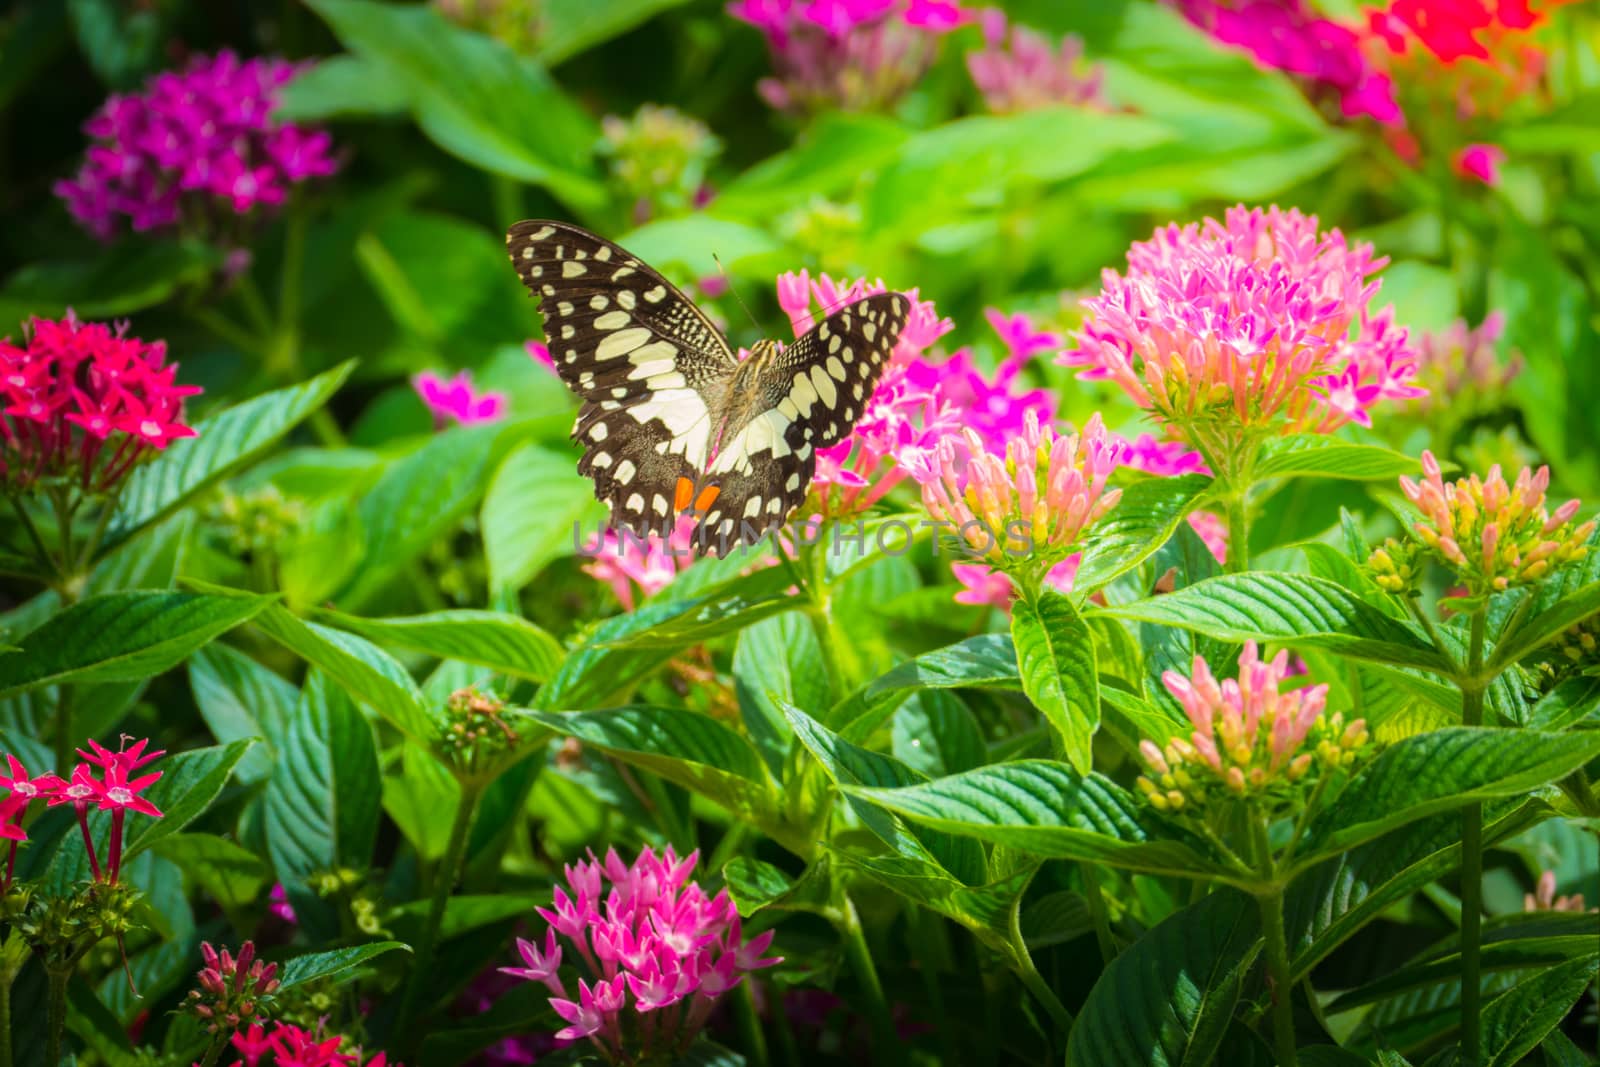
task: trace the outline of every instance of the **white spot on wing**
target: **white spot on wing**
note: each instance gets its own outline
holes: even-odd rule
[[[596,359],[605,360],[627,354],[645,343],[651,335],[651,330],[641,327],[635,327],[617,331],[604,338],[596,348]]]
[[[582,275],[586,272],[586,268],[582,263],[575,260],[568,260],[563,263],[562,274],[563,278],[574,278]]]

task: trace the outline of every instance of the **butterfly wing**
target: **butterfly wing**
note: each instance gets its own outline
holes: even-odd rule
[[[515,223],[507,233],[508,252],[520,277],[539,302],[550,352],[560,377],[583,401],[572,436],[586,449],[577,469],[593,480],[596,497],[610,507],[612,526],[668,534],[676,518],[675,497],[679,479],[700,480],[728,384],[739,363],[724,338],[694,303],[658,273],[620,247],[582,228],[554,221],[532,220]]]
[[[784,520],[803,500],[816,466],[816,451],[836,445],[849,434],[875,390],[909,316],[910,300],[898,292],[868,296],[834,313],[762,367],[754,382],[755,399],[730,397],[729,409],[746,412],[739,426],[728,426],[706,475],[721,490],[696,531],[696,542],[713,550],[755,540]]]

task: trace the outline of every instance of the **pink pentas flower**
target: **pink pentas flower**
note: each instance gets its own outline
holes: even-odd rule
[[[1493,144],[1474,143],[1461,148],[1453,158],[1452,164],[1456,173],[1462,177],[1478,181],[1490,186],[1497,186],[1500,181],[1500,166],[1506,158],[1505,150]]]
[[[1078,347],[1061,358],[1084,378],[1111,380],[1162,422],[1166,435],[1202,452],[1213,466],[1262,433],[1330,432],[1351,421],[1367,421],[1369,408],[1382,399],[1417,396],[1415,352],[1388,310],[1374,314],[1369,307],[1379,285],[1370,277],[1388,261],[1375,257],[1369,245],[1350,245],[1338,230],[1319,232],[1317,217],[1278,209],[1238,208],[1197,225],[1170,225],[1129,249],[1127,272],[1105,271],[1101,294],[1084,302],[1091,316],[1078,333]]]
[[[42,479],[65,483],[81,493],[97,494],[114,490],[131,468],[177,440],[197,433],[184,422],[184,402],[201,389],[175,384],[176,365],[167,363],[165,343],[148,343],[126,335],[125,327],[81,322],[70,312],[61,320],[32,319],[25,328],[21,346],[0,338],[0,432],[0,475],[11,490],[27,490]]]
[[[727,7],[729,14],[759,30],[766,39],[775,74],[757,84],[760,95],[776,109],[800,113],[836,108],[851,110],[886,110],[912,88],[935,59],[941,37],[973,18],[953,0],[736,0]]]
[[[1069,34],[1054,46],[1043,34],[1023,26],[1010,24],[1003,10],[991,7],[980,14],[986,47],[966,53],[967,70],[990,112],[1011,113],[1059,105],[1109,109],[1103,90],[1104,71],[1101,66],[1084,62],[1082,40]]]
[[[431,371],[422,371],[412,377],[413,387],[433,417],[436,428],[444,428],[452,422],[461,425],[470,425],[497,421],[504,416],[508,401],[504,394],[493,391],[478,392],[473,386],[470,371],[463,370],[447,380]]]
[[[645,847],[630,866],[614,851],[566,866],[566,884],[553,890],[551,907],[536,909],[548,925],[541,945],[519,938],[516,946],[525,966],[502,968],[505,973],[543,984],[551,992],[550,1005],[567,1024],[556,1036],[566,1042],[587,1040],[611,1063],[633,1062],[687,1047],[706,1021],[719,996],[738,985],[749,972],[781,963],[781,958],[765,956],[773,932],[745,939],[737,912],[725,891],[709,897],[691,878],[699,853],[680,859],[670,847],[660,853]],[[563,963],[578,971],[575,990],[562,975]]]
[[[633,611],[640,599],[652,596],[668,585],[679,573],[693,562],[694,531],[698,520],[692,513],[680,517],[670,536],[664,540],[654,534],[642,538],[631,531],[604,530],[592,544],[584,546],[583,554],[587,558],[581,569],[609,586],[625,610]]]
[[[1324,91],[1335,98],[1344,117],[1370,117],[1385,125],[1399,127],[1404,121],[1390,76],[1369,58],[1363,27],[1351,27],[1320,15],[1302,0],[1174,0],[1185,17],[1217,41],[1248,53],[1260,67],[1283,71],[1299,79],[1314,91]]]
[[[283,203],[293,185],[332,174],[337,168],[328,133],[277,120],[273,115],[285,85],[304,68],[278,58],[241,59],[226,50],[212,57],[198,56],[182,71],[157,74],[136,94],[111,96],[83,128],[95,141],[76,177],[56,183],[55,192],[84,227],[105,240],[116,236],[124,222],[137,232],[195,227],[213,237],[229,230],[234,218]]]
[[[116,884],[120,871],[126,814],[130,811],[157,818],[163,815],[159,808],[140,794],[162,777],[162,771],[131,777],[134,772],[163,755],[163,751],[145,752],[148,740],[142,739],[128,747],[129,738],[124,734],[122,747],[114,752],[91,740],[89,752],[78,752],[86,761],[74,767],[68,779],[47,793],[47,804],[52,807],[71,803],[76,815],[94,879]],[[103,869],[88,823],[90,806],[111,812],[111,829],[108,841],[107,861]],[[95,777],[96,766],[102,771],[102,778]]]

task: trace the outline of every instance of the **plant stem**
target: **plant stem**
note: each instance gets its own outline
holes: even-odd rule
[[[1227,510],[1228,542],[1225,569],[1226,573],[1240,573],[1249,570],[1249,526],[1247,506],[1248,487],[1236,489],[1229,495]]]
[[[1090,862],[1079,863],[1079,869],[1085,885],[1085,895],[1103,965],[1108,967],[1117,955],[1117,948],[1110,929],[1108,916],[1097,873]]]
[[[445,853],[436,872],[427,920],[417,944],[411,973],[402,1000],[397,1022],[404,1032],[420,1041],[424,1010],[419,1007],[423,986],[432,980],[432,969],[438,936],[451,891],[460,874],[468,840],[468,834],[481,792],[481,786],[464,783],[452,824]],[[406,1058],[412,1060],[416,1058],[414,1053]]]
[[[846,894],[836,922],[842,938],[844,951],[853,972],[861,986],[865,1002],[864,1007],[872,1026],[875,1047],[883,1053],[877,1058],[879,1062],[894,1064],[902,1063],[901,1046],[887,1001],[853,901]]]
[[[1461,948],[1461,1029],[1460,1044],[1463,1067],[1477,1067],[1481,1060],[1481,944],[1483,845],[1483,809],[1481,803],[1473,803],[1464,808],[1462,825]],[[1469,634],[1469,657],[1462,685],[1462,719],[1464,727],[1482,726],[1484,691],[1481,677],[1486,624],[1486,608],[1480,606],[1472,616]]]
[[[1259,881],[1255,892],[1262,920],[1267,972],[1269,978],[1276,1064],[1280,1067],[1297,1067],[1297,1052],[1293,1018],[1291,967],[1284,924],[1283,903],[1283,886],[1278,883],[1276,867],[1271,849],[1267,820],[1263,815],[1252,818],[1251,835],[1252,857],[1257,866]]]
[[[743,1046],[752,1067],[767,1067],[769,1059],[766,1037],[754,1004],[751,981],[747,979],[738,986],[734,999],[735,1015]]]
[[[1293,1019],[1291,971],[1284,926],[1282,891],[1278,890],[1258,898],[1264,930],[1267,969],[1271,984],[1273,1030],[1276,1062],[1280,1067],[1297,1067],[1297,1053]]]
[[[11,990],[17,973],[8,969],[0,973],[0,1067],[13,1067],[11,1005]]]
[[[48,987],[45,1064],[49,1067],[57,1067],[61,1059],[67,1010],[67,987],[71,972],[70,968],[47,968]]]
[[[1025,986],[1046,1009],[1062,1035],[1070,1034],[1074,1021],[1073,1017],[1039,973],[1031,958],[1020,929],[1021,896],[1012,903],[1010,918],[1010,935],[1018,973]]]
[[[44,544],[36,526],[17,496],[13,494],[7,494],[12,507],[33,544],[41,567],[47,567],[59,576],[61,572],[55,557],[51,554]]]

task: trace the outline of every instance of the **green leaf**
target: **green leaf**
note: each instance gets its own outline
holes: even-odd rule
[[[365,0],[307,0],[351,53],[388,70],[395,81],[405,86],[417,125],[440,147],[475,166],[512,179],[544,186],[572,207],[589,211],[604,203],[605,194],[592,173],[591,151],[599,136],[594,123],[564,95],[538,63],[494,39],[458,28],[429,6],[391,5]]]
[[[679,605],[670,602],[645,604],[634,612],[610,617],[594,628],[586,642],[572,649],[553,678],[537,694],[538,705],[545,710],[604,707],[624,697],[647,675],[672,658],[679,650],[678,646],[647,645],[640,648],[613,645],[650,629],[660,620],[670,618],[679,610]]]
[[[1548,607],[1533,614],[1508,634],[1502,635],[1485,667],[1485,674],[1492,676],[1519,662],[1544,645],[1554,640],[1570,627],[1600,612],[1600,581],[1594,581],[1578,588]]]
[[[354,969],[379,956],[397,950],[412,952],[410,946],[396,941],[381,941],[354,947],[307,954],[290,959],[283,965],[279,976],[281,992],[312,982],[334,979],[333,986],[341,985],[355,976]]]
[[[656,220],[626,234],[617,241],[631,253],[660,270],[679,265],[697,278],[719,273],[719,265],[731,272],[750,274],[762,272],[785,260],[786,250],[765,228],[698,212],[693,215]]]
[[[358,635],[300,619],[276,604],[256,617],[256,624],[281,644],[323,672],[357,700],[371,707],[393,726],[414,739],[429,743],[434,738],[434,725],[420,691],[408,672],[388,654]]]
[[[589,481],[576,473],[573,457],[526,442],[508,455],[496,471],[483,499],[480,520],[492,591],[518,591],[551,561],[592,543],[597,529],[603,528],[605,511],[594,497]]]
[[[661,12],[683,4],[686,0],[544,0],[539,9],[538,55],[545,62],[554,65],[630,30]]]
[[[1024,594],[1013,602],[1011,629],[1023,689],[1058,734],[1069,764],[1080,774],[1088,774],[1092,763],[1092,740],[1100,721],[1097,673],[1093,636],[1068,597],[1047,588],[1034,599]]]
[[[0,288],[0,336],[13,335],[19,326],[33,316],[58,319],[70,307],[84,320],[116,319],[161,304],[184,286],[205,281],[218,266],[218,252],[198,242],[148,242],[128,240],[88,261],[33,263],[12,273]]]
[[[1575,723],[1593,720],[1600,711],[1600,678],[1589,676],[1578,676],[1563,681],[1537,701],[1529,711],[1526,722],[1519,724],[1535,730],[1558,732]]]
[[[331,921],[327,905],[311,891],[309,878],[346,867],[362,871],[371,860],[380,809],[381,775],[371,726],[345,694],[326,674],[313,670],[308,679],[263,799],[263,822],[268,854],[302,921],[323,928]]]
[[[1180,1067],[1211,1063],[1238,1002],[1242,980],[1256,953],[1258,922],[1252,900],[1240,893],[1223,889],[1166,918],[1111,962],[1094,985],[1071,1033],[1066,1056],[1067,1067]]]
[[[805,205],[812,199],[845,190],[895,156],[911,133],[898,122],[872,114],[824,113],[802,131],[795,144],[743,171],[718,191],[715,203],[717,214],[760,223],[782,212]]]
[[[164,812],[159,820],[147,820],[137,832],[128,835],[124,848],[124,859],[130,859],[164,839],[178,833],[207,810],[226,785],[235,767],[254,743],[253,739],[240,739],[225,745],[189,750],[165,760],[155,768],[162,771],[162,777],[146,791],[145,796]]]
[[[155,842],[151,847],[155,854],[175,864],[208,896],[216,900],[226,910],[239,909],[252,904],[272,879],[272,873],[265,862],[254,853],[225,838],[203,833],[177,833]]]
[[[1554,734],[1526,730],[1456,727],[1406,738],[1391,746],[1358,773],[1339,798],[1312,821],[1297,857],[1297,869],[1349,848],[1417,819],[1486,799],[1521,795],[1563,777],[1600,753],[1600,734],[1580,733]]]
[[[821,707],[828,699],[829,681],[814,628],[803,612],[790,611],[757,622],[740,632],[732,660],[735,689],[746,729],[775,776],[781,777],[793,740],[793,732],[783,712],[782,702],[804,707]]]
[[[475,504],[501,451],[507,428],[496,425],[458,427],[434,436],[414,452],[392,463],[359,502],[358,511],[366,539],[363,560],[336,600],[345,605],[357,608],[437,539],[449,531]]]
[[[266,779],[299,697],[298,688],[242,652],[222,643],[213,643],[199,650],[188,662],[189,680],[196,704],[214,738],[225,743],[244,738],[262,738],[266,743],[253,746],[235,770],[240,781],[249,785]]]
[[[52,684],[143,680],[166,671],[220,635],[264,611],[272,598],[255,596],[219,597],[188,593],[147,591],[105,594],[80,601],[21,638],[19,651],[0,654],[0,698]]]
[[[828,859],[825,855],[805,869],[797,879],[793,879],[774,865],[749,857],[736,857],[724,866],[722,873],[725,885],[741,916],[748,917],[768,908],[789,911],[805,911],[831,916],[835,911],[833,904],[834,888]]]
[[[458,609],[406,617],[370,619],[329,611],[320,614],[332,624],[376,642],[486,667],[499,673],[541,682],[554,675],[566,653],[562,645],[548,632],[515,614],[480,610]]]
[[[1021,689],[1015,648],[1009,635],[984,633],[919,656],[890,670],[847,699],[829,715],[829,721],[836,724],[846,739],[861,743],[913,692],[930,689],[975,688]]]
[[[1144,479],[1124,487],[1116,507],[1090,529],[1073,588],[1087,594],[1139,565],[1167,542],[1212,484],[1212,479],[1199,474],[1179,477]]]
[[[1264,448],[1254,472],[1261,479],[1285,477],[1310,476],[1358,480],[1391,480],[1403,475],[1416,474],[1420,469],[1419,461],[1402,453],[1374,445],[1361,444],[1319,434],[1303,434],[1273,440]]]
[[[529,711],[529,717],[565,736],[575,737],[699,794],[758,825],[773,819],[776,808],[776,794],[760,755],[740,734],[706,715],[681,709],[633,706],[604,711],[557,713]]]
[[[279,120],[287,122],[317,123],[336,118],[386,116],[404,113],[409,108],[410,95],[408,87],[392,67],[347,54],[322,58],[278,89],[280,98],[274,113]]]
[[[1447,673],[1451,667],[1445,658],[1408,625],[1390,617],[1333,582],[1295,573],[1256,572],[1218,576],[1167,594],[1104,610],[1111,616],[1175,626],[1229,641],[1266,640],[1301,647],[1324,648],[1355,658]]]
[[[403,745],[401,774],[395,775],[392,767],[383,780],[383,805],[385,811],[415,848],[419,858],[425,862],[437,862],[445,853],[453,819],[461,799],[461,787],[449,770],[432,752],[413,742]]]
[[[168,516],[196,495],[256,461],[293,428],[327,403],[355,368],[353,359],[301,384],[266,393],[201,420],[195,426],[198,436],[171,443],[156,459],[134,471],[128,479],[99,554],[103,554]]]
[[[1025,760],[994,765],[904,789],[843,787],[846,793],[863,798],[924,825],[1046,857],[1088,860],[1139,871],[1192,877],[1219,869],[1195,850],[1201,846],[1170,825],[1158,824],[1140,801],[1101,775],[1080,776],[1065,765],[1041,760]]]
[[[1554,966],[1535,974],[1486,1004],[1482,1016],[1482,1033],[1486,1067],[1512,1067],[1535,1048],[1545,1036],[1562,1021],[1600,971],[1600,953]]]

